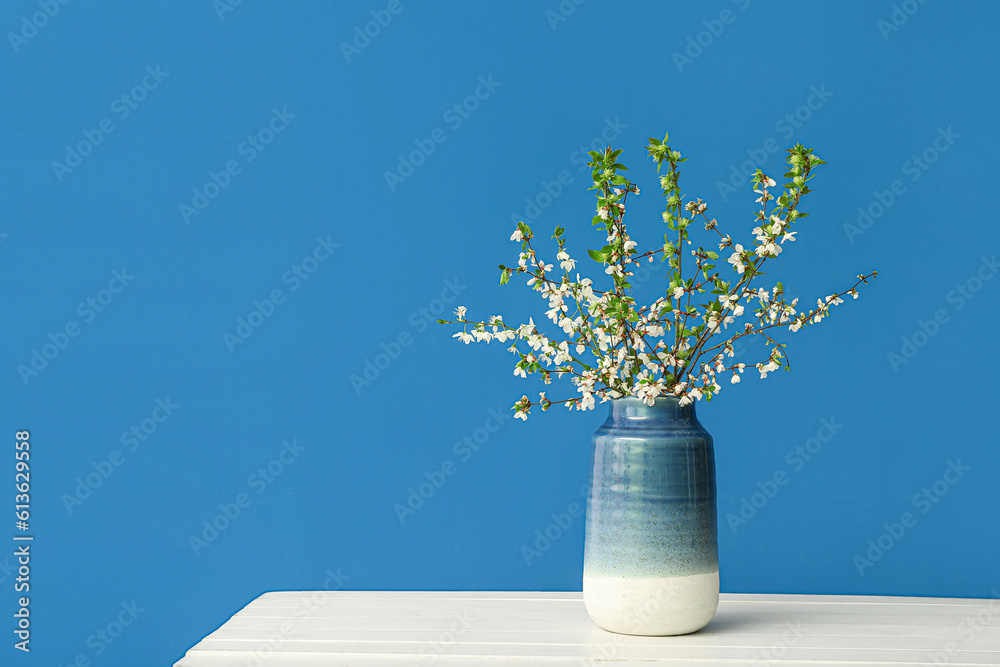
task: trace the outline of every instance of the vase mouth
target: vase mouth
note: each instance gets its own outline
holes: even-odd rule
[[[670,395],[655,397],[653,405],[646,404],[643,399],[635,396],[625,396],[612,399],[610,403],[609,418],[613,423],[620,423],[651,420],[656,421],[664,419],[673,420],[696,420],[696,413],[694,401],[681,405],[681,397]]]
[[[610,399],[614,402],[627,403],[635,402],[640,404],[647,405],[642,398],[635,396],[623,396]],[[657,403],[662,402],[666,404],[678,404],[681,397],[672,395],[661,395],[653,399]]]

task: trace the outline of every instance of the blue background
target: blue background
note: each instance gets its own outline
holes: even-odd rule
[[[211,3],[63,5],[36,30],[24,27],[41,5],[20,0],[3,3],[0,282],[4,320],[0,429],[8,442],[0,482],[13,536],[14,432],[32,430],[32,654],[14,652],[8,628],[0,662],[69,665],[80,653],[97,665],[169,664],[253,598],[270,589],[390,589],[580,590],[583,519],[532,557],[538,535],[583,498],[592,433],[608,411],[533,413],[526,424],[510,418],[513,400],[544,387],[515,377],[506,345],[460,345],[430,311],[466,303],[472,317],[503,313],[510,322],[543,321],[545,304],[518,280],[500,289],[496,264],[516,262],[512,217],[528,220],[543,241],[561,223],[576,257],[602,244],[579,150],[611,135],[644,192],[629,207],[630,230],[647,245],[663,238],[655,171],[642,146],[665,131],[688,158],[681,181],[739,241],[752,242],[753,192],[719,190],[746,159],[780,177],[782,153],[760,153],[767,142],[806,144],[827,160],[804,207],[810,213],[770,274],[808,304],[875,268],[881,276],[820,325],[790,337],[792,370],[758,381],[754,371],[697,411],[717,444],[722,591],[991,597],[997,589],[996,326],[1000,280],[971,281],[969,298],[955,296],[1000,247],[995,210],[998,5],[988,2],[907,4],[910,15],[886,2],[758,2],[583,4],[544,2],[440,4],[403,0],[394,16],[385,3],[247,2],[223,12]],[[456,468],[412,516],[394,510],[448,461]],[[106,118],[114,127],[70,172],[54,167]],[[231,160],[238,170],[196,216],[180,212]],[[239,344],[226,339],[276,289],[284,300]],[[398,183],[385,178],[440,127],[436,149]],[[143,611],[111,646],[94,639],[132,601]],[[0,552],[3,615],[15,611],[12,543]],[[245,142],[270,124],[276,111],[287,114],[252,161]],[[481,79],[494,81],[464,118],[448,110],[475,94]],[[144,422],[151,435],[131,452],[121,436]],[[916,520],[899,538],[883,536],[906,511]],[[338,245],[323,262],[310,262],[319,239]],[[116,294],[101,292],[122,271],[134,277]],[[857,563],[880,540],[891,547],[868,565]],[[373,12],[392,21],[360,38]],[[241,498],[249,502],[232,521],[218,517]],[[23,373],[54,338],[41,371]],[[157,399],[178,406],[158,423]],[[941,483],[950,461],[969,469]],[[658,273],[638,293],[655,299]],[[126,118],[121,105],[146,80]],[[299,454],[273,464],[293,439]],[[822,445],[806,462],[794,448]],[[831,439],[821,419],[842,425]],[[88,297],[107,303],[90,314]],[[859,207],[873,214],[858,228]],[[72,321],[79,335],[59,336]]]

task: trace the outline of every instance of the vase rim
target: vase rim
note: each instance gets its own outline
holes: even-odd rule
[[[679,402],[681,397],[672,395],[662,395],[655,398],[654,401],[664,401]],[[643,402],[642,398],[635,396],[619,396],[621,397],[612,398],[611,401],[634,401]]]

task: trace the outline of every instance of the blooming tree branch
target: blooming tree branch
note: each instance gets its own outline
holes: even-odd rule
[[[727,361],[735,356],[734,342],[744,337],[761,336],[771,353],[753,365],[764,379],[773,370],[789,369],[786,345],[772,338],[773,329],[784,327],[793,333],[824,320],[846,295],[858,298],[858,286],[879,275],[874,271],[859,276],[851,288],[817,299],[816,307],[799,313],[796,298],[788,302],[781,281],[768,290],[750,284],[762,274],[762,265],[781,254],[784,243],[796,241],[792,226],[809,215],[798,208],[816,167],[826,163],[800,144],[788,150],[786,181],[779,191],[775,180],[758,169],[752,180],[757,199],[755,238],[745,247],[718,229],[718,222],[706,214],[708,205],[700,199],[685,202],[679,186],[679,164],[687,160],[669,147],[665,140],[650,139],[646,152],[656,163],[662,193],[667,202],[661,217],[669,230],[661,247],[638,253],[624,222],[628,195],[639,195],[639,187],[619,173],[628,169],[617,161],[622,149],[589,152],[597,204],[592,224],[604,230],[606,245],[587,252],[612,280],[611,290],[595,290],[593,281],[575,272],[577,261],[568,254],[562,226],[554,230],[560,272],[540,257],[533,244],[534,232],[520,221],[509,239],[521,245],[517,267],[500,266],[500,284],[507,284],[514,275],[527,274],[527,284],[549,303],[545,315],[564,335],[552,337],[540,332],[532,319],[514,328],[496,314],[483,321],[468,320],[466,306],[457,307],[455,320],[437,320],[443,324],[463,324],[463,329],[452,336],[464,342],[512,342],[508,350],[515,356],[514,375],[538,374],[546,385],[566,374],[580,395],[552,401],[542,391],[537,402],[525,396],[514,403],[515,416],[524,420],[534,404],[546,410],[555,403],[582,410],[620,396],[636,396],[651,406],[659,395],[679,396],[682,405],[720,393],[719,375],[731,372],[730,383],[738,383],[747,363]],[[657,257],[668,265],[666,294],[645,306],[637,306],[629,281],[642,261],[653,262]],[[718,252],[700,247],[685,252],[692,243],[688,229],[697,219],[719,236]],[[730,254],[722,268],[736,273],[725,280],[715,263],[722,252]],[[731,324],[735,328],[727,339],[711,344]],[[685,260],[694,264],[692,275],[685,277]],[[701,294],[709,294],[707,302],[691,303]]]

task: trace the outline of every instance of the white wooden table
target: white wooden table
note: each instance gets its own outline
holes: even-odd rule
[[[331,666],[488,664],[493,667],[539,664],[553,667],[568,665],[732,664],[741,665],[1000,665],[1000,599],[982,599],[796,595],[723,594],[716,617],[706,628],[692,635],[672,637],[642,637],[619,635],[599,629],[587,616],[580,592],[460,592],[321,591],[313,592],[272,592],[260,596],[187,653],[174,667]]]

